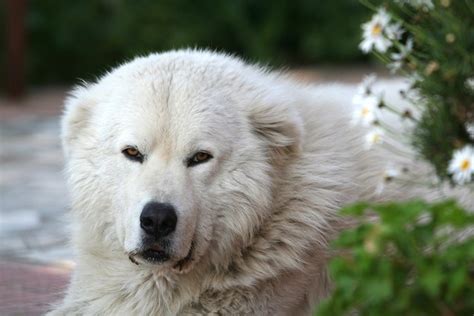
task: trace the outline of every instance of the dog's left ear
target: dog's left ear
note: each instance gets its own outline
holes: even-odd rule
[[[290,102],[285,102],[285,99],[275,100],[268,98],[264,98],[251,107],[249,116],[254,132],[266,142],[272,152],[272,157],[277,159],[282,158],[286,158],[301,151],[303,134],[303,121],[300,115]]]

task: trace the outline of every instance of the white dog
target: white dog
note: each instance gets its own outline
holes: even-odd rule
[[[67,101],[63,124],[63,138],[75,225],[73,240],[77,254],[77,266],[65,301],[50,315],[174,315],[178,314],[261,315],[309,315],[319,300],[328,294],[330,286],[325,266],[329,255],[328,242],[344,225],[336,213],[343,205],[360,200],[373,201],[407,196],[406,191],[389,185],[381,196],[376,194],[387,160],[385,149],[365,150],[364,131],[351,125],[351,99],[355,89],[343,86],[307,87],[291,81],[283,75],[248,65],[233,57],[204,51],[182,50],[142,57],[117,68],[95,83],[76,89]]]

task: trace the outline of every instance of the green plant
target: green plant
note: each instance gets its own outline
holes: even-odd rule
[[[474,239],[472,235],[472,228],[474,224],[474,215],[468,213],[453,201],[430,204],[420,201],[377,205],[362,203],[346,208],[342,213],[356,218],[362,222],[358,227],[344,232],[334,243],[335,251],[339,254],[331,261],[329,269],[334,283],[334,291],[330,298],[321,304],[316,314],[320,316],[331,315],[351,315],[353,311],[360,315],[471,315],[474,311]],[[380,220],[373,223],[365,219],[376,214]],[[471,237],[466,231],[471,229]]]
[[[401,115],[415,122],[415,128],[410,138],[413,147],[421,157],[431,164],[441,181],[448,179],[454,184],[470,185],[474,179],[474,19],[474,2],[470,0],[453,1],[449,0],[403,0],[385,1],[382,7],[378,8],[365,0],[362,2],[377,12],[368,23],[363,24],[363,39],[359,47],[366,53],[371,52],[393,71],[407,78],[411,84],[408,90],[403,95],[417,111],[417,115],[411,115],[410,110],[397,112]],[[370,90],[361,94],[357,100],[357,105],[367,110],[374,111],[374,93]],[[379,98],[378,107],[396,112],[390,101]],[[376,125],[381,121],[374,119],[371,124]]]
[[[376,146],[384,142],[385,132],[393,134],[382,119],[385,110],[394,113],[415,127],[413,132],[398,137],[407,137],[418,154],[433,167],[440,181],[430,184],[435,185],[448,180],[452,186],[466,186],[468,190],[474,188],[474,31],[474,2],[470,0],[401,0],[387,1],[379,8],[364,0],[364,4],[377,11],[370,21],[363,25],[363,39],[359,46],[366,53],[371,52],[393,71],[409,79],[410,87],[401,95],[411,103],[411,108],[399,109],[373,90],[374,76],[364,80],[353,101],[356,106],[353,118],[371,129],[366,138],[369,146]],[[362,203],[346,208],[343,214],[357,218],[361,225],[342,233],[334,243],[335,256],[330,262],[330,272],[334,282],[334,290],[331,296],[319,306],[317,315],[466,315],[472,315],[474,310],[474,210],[465,210],[451,200],[432,204],[420,201],[412,201],[374,205]],[[387,181],[402,180],[400,169],[410,172],[410,167],[397,168],[392,166],[386,170],[384,177]]]

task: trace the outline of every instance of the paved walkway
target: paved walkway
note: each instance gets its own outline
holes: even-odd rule
[[[16,104],[0,99],[0,315],[42,315],[50,308],[50,304],[59,300],[67,284],[72,267],[71,260],[72,252],[67,242],[67,212],[68,199],[62,172],[63,163],[59,137],[59,117],[64,96],[64,89],[34,91],[29,97]]]
[[[61,266],[49,265],[37,265],[6,261],[0,261],[0,315],[4,316],[9,315],[42,315],[50,309],[52,305],[60,300],[69,280],[70,268]]]
[[[19,104],[0,104],[0,161],[1,165],[0,174],[0,257],[50,263],[55,261],[71,259],[71,253],[70,248],[67,244],[67,213],[68,197],[62,172],[63,161],[59,138],[59,115],[64,92],[55,90],[38,93]]]

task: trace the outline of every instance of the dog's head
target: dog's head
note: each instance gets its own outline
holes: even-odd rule
[[[278,80],[258,69],[244,64],[235,58],[207,52],[189,51],[177,51],[137,59],[114,70],[96,83],[77,88],[66,103],[62,134],[74,212],[80,229],[88,229],[92,235],[91,242],[101,242],[102,251],[114,251],[130,258],[133,262],[165,270],[188,271],[205,255],[210,261],[224,258],[249,243],[261,222],[271,213],[271,208],[274,178],[277,170],[297,152],[300,146],[302,125],[296,112],[279,92]]]

